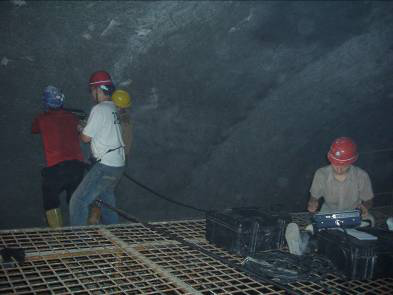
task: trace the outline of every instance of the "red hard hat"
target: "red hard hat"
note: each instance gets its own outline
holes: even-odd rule
[[[111,78],[109,74],[105,71],[98,71],[94,73],[93,73],[90,78],[89,81],[89,86],[92,87],[97,87],[103,85],[113,85],[112,79]]]
[[[351,138],[345,137],[341,137],[334,140],[331,146],[327,156],[332,165],[340,166],[349,165],[353,163],[358,159],[357,146],[355,142]]]

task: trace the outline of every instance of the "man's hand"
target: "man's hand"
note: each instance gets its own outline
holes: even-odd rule
[[[80,139],[85,143],[89,143],[91,141],[91,137],[88,136],[82,133],[80,133]]]
[[[87,124],[87,120],[85,119],[81,120],[80,120],[78,125],[77,126],[77,130],[80,134],[82,132],[84,128]]]
[[[307,210],[311,213],[315,213],[317,210],[319,206],[319,204],[318,199],[314,198],[315,197],[310,197],[310,201],[309,199]]]
[[[373,200],[371,198],[370,200],[364,201],[358,205],[360,206],[356,207],[361,210],[362,216],[362,218],[366,218],[368,216],[368,212],[371,207],[372,209],[373,204]]]
[[[362,210],[361,211],[361,214],[362,218],[366,218],[368,215],[368,209],[362,204],[361,203],[358,207],[358,209]]]

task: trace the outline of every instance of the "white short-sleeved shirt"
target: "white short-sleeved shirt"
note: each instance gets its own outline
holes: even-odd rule
[[[84,135],[91,137],[91,149],[93,154],[96,159],[100,159],[100,162],[105,165],[115,167],[121,167],[125,165],[124,145],[121,134],[120,122],[115,105],[112,101],[103,101],[93,107],[90,113],[86,127],[82,130]],[[117,149],[109,152],[108,151],[112,149]]]
[[[311,195],[315,198],[319,199],[323,196],[324,202],[321,209],[321,212],[331,212],[345,210],[351,210],[357,208],[361,202],[370,200],[374,197],[370,179],[367,173],[358,167],[351,165],[346,179],[342,182],[338,181],[334,176],[334,172],[332,166],[331,165],[320,168],[316,171],[310,191]]]

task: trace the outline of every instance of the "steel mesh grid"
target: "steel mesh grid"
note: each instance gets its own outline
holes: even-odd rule
[[[361,281],[356,280],[348,281],[344,279],[333,274],[329,274],[323,282],[326,286],[326,284],[331,287],[339,290],[343,293],[350,295],[370,294],[381,295],[386,295],[393,294],[393,278],[381,278],[373,280]]]
[[[205,220],[199,219],[193,220],[172,221],[168,222],[158,222],[153,224],[159,229],[163,229],[171,233],[179,236],[183,238],[192,240],[197,239],[205,239]]]
[[[273,285],[259,282],[232,268],[198,251],[194,250],[182,245],[166,244],[168,245],[157,245],[145,246],[137,248],[140,253],[155,263],[183,281],[190,286],[203,294],[284,294],[285,290]]]
[[[193,240],[191,241],[206,250],[219,256],[224,258],[233,263],[235,263],[239,265],[244,259],[244,257],[239,256],[235,254],[231,253],[224,249],[216,246],[210,243],[205,240]]]
[[[122,251],[97,251],[81,252],[75,255],[68,254],[53,256],[42,256],[30,257],[29,260],[22,265],[13,264],[4,266],[0,266],[0,294],[48,294],[49,292],[53,294],[119,294],[123,292],[123,294],[186,294],[187,292],[168,279],[161,276],[149,268],[138,259]]]
[[[288,285],[291,289],[295,291],[299,294],[342,294],[343,292],[340,284],[331,284],[332,281],[337,281],[338,277],[332,274],[326,274],[321,280],[317,282],[307,281],[301,281],[292,283]]]
[[[392,294],[393,284],[391,279],[381,279],[373,281],[359,282],[346,282],[334,275],[328,274],[322,281],[320,285],[310,282],[299,282],[289,285],[292,289],[304,294],[328,294],[326,286],[330,289],[337,290],[344,290],[348,294],[348,290],[352,290],[350,294]],[[222,275],[220,271],[222,266],[227,267],[221,263],[220,269],[213,274],[207,271],[207,275],[211,274],[207,279],[202,276],[197,277],[197,281],[193,284],[204,284],[201,293],[206,294],[258,294],[262,293],[269,294],[283,293],[280,289],[271,289],[276,287],[266,284],[259,283],[260,290],[247,289],[242,286],[228,286],[226,281],[222,282],[219,279],[227,274]],[[183,231],[187,231],[187,237],[198,245],[223,257],[225,257],[233,262],[238,263],[241,259],[228,253],[224,250],[216,247],[208,243],[203,239],[201,239],[201,229],[204,229],[204,220],[199,220],[195,221],[182,221],[160,223],[164,226],[167,223],[166,229],[170,228],[172,232],[180,236],[183,236]],[[129,224],[124,225],[105,227],[111,230],[122,228],[126,230],[123,236],[127,236],[136,226],[141,231],[137,235],[144,236],[149,229],[139,224]],[[180,268],[180,275],[185,271],[184,277],[192,281],[193,277],[187,274],[202,270],[207,267],[193,267],[193,263],[190,265],[182,267],[175,263],[174,269]],[[101,236],[105,230],[101,230],[97,228],[83,227],[85,228],[68,228],[60,230],[60,232],[71,230],[73,233],[78,232],[88,232],[95,231]],[[4,234],[16,233],[17,234],[21,233],[29,237],[32,235],[37,234],[37,230],[24,230],[0,231],[0,237]],[[155,291],[148,291],[152,294],[160,293],[161,294],[183,294],[184,290],[178,289],[179,290]],[[73,294],[105,294],[98,291],[91,292],[91,290],[76,290],[76,286],[72,285],[75,290],[72,291]],[[376,218],[381,217],[381,215],[383,220],[391,211],[391,207],[376,211],[382,214],[375,214]],[[17,293],[32,294],[31,288],[21,285]],[[86,237],[86,241],[78,241],[83,244],[90,239],[89,235],[78,234],[79,240],[84,240]],[[173,242],[168,240],[164,240],[162,236],[151,240],[153,244],[158,240],[168,244]],[[67,287],[57,287],[58,293],[71,293]],[[0,294],[6,286],[0,274]],[[19,242],[19,246],[22,242],[28,245],[29,241],[24,241],[22,236],[17,235]],[[141,290],[130,291],[127,289],[126,294],[140,294]],[[38,234],[49,232],[59,232],[51,230],[38,230]],[[43,245],[38,244],[31,248],[36,251]],[[49,292],[39,289],[34,293],[47,293]],[[85,247],[79,247],[77,243],[73,247],[80,249],[81,252]],[[172,273],[174,271],[171,266],[160,265],[165,268],[170,268]],[[110,293],[110,286],[107,287],[105,295]],[[57,249],[68,249],[63,244]],[[112,247],[113,245],[111,239],[107,237]],[[141,249],[151,249],[145,245]],[[143,294],[149,294],[147,290],[143,290]],[[206,258],[211,259],[211,258],[202,254],[197,252]],[[302,216],[301,214],[295,213],[296,217]],[[145,242],[149,245],[149,240],[141,240]],[[92,248],[98,245],[92,242]],[[192,233],[195,229],[196,234],[193,237]],[[228,276],[228,280],[232,280],[231,276]],[[186,226],[188,222],[191,223],[190,226]],[[57,243],[62,244],[62,241],[57,241]],[[182,245],[172,246],[173,247],[179,247]],[[220,264],[219,261],[211,260]],[[52,246],[49,250],[54,250]],[[34,275],[30,271],[30,276]],[[214,278],[215,274],[219,278]],[[146,286],[146,288],[151,288],[151,286]],[[53,253],[60,252],[55,250]],[[120,292],[115,291],[116,295]],[[11,243],[6,246],[10,247]],[[176,283],[172,283],[175,287]],[[256,281],[250,280],[254,283]],[[47,250],[44,246],[43,249]],[[137,244],[135,247],[139,247]],[[208,290],[208,288],[214,288]],[[235,271],[230,268],[230,270]]]
[[[0,231],[0,248],[5,247],[11,247],[9,248],[17,247],[25,249],[26,252],[40,252],[64,250],[70,250],[90,248],[101,247],[108,247],[113,246],[112,241],[108,239],[100,233],[100,229],[97,227],[86,227],[84,228],[66,228],[53,230],[49,229],[22,230]]]
[[[348,293],[348,283],[338,276],[331,274],[325,274],[325,275],[318,284],[318,282],[298,282],[287,285],[301,294],[327,294],[331,292],[336,293],[337,291],[344,290]],[[242,258],[232,254],[221,248],[216,247],[204,240],[204,234],[205,224],[204,220],[197,220],[199,228],[196,232],[196,236],[193,241],[191,235],[187,235],[191,240],[203,248],[221,256],[237,264],[241,262]],[[370,294],[392,294],[393,287],[391,284],[391,279],[377,279],[379,280],[362,282],[360,289],[365,293],[365,289]],[[370,211],[375,217],[377,226],[385,224],[385,221],[388,216],[392,216],[393,207],[389,206],[387,207],[380,207],[374,208]],[[292,221],[298,223],[303,228],[311,223],[310,214],[307,212],[291,213]],[[181,230],[175,231],[177,227],[176,222],[166,222],[167,226],[166,229],[170,228],[173,233],[182,234]],[[352,294],[363,294],[360,292]],[[354,283],[349,282],[349,286]]]
[[[133,244],[148,243],[157,242],[168,241],[168,239],[156,232],[138,223],[130,223],[128,224],[112,226],[106,228],[115,236],[125,242],[131,245]]]
[[[305,282],[299,282],[288,284],[291,289],[296,290],[298,294],[326,294],[327,290],[326,290],[330,283],[329,278],[333,278],[337,281],[337,276],[327,274],[322,278],[321,276],[321,281],[324,286],[319,282],[313,282],[309,281]],[[217,247],[207,242],[197,241],[197,245],[224,258],[234,263],[239,266],[244,259],[244,257],[238,256],[228,252],[227,250]],[[282,251],[288,251],[285,247]]]

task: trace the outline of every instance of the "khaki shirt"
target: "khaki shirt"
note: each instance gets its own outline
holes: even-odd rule
[[[123,111],[125,112],[118,112],[120,120],[122,138],[125,146],[125,153],[126,157],[129,156],[131,146],[132,142],[132,124],[130,118],[130,117],[127,111]]]
[[[370,200],[374,197],[370,179],[367,173],[363,170],[355,166],[350,166],[347,177],[343,182],[338,181],[334,176],[333,167],[331,165],[320,168],[316,171],[310,191],[312,197],[319,199],[323,196],[324,202],[321,209],[321,212],[331,212],[343,210],[351,210],[357,208],[361,202]]]

